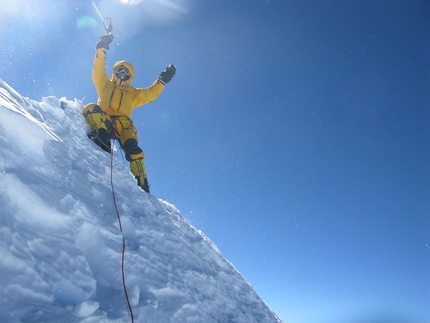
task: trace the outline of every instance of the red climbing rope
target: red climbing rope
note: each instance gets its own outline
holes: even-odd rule
[[[127,290],[125,280],[125,241],[123,234],[122,235],[122,282],[125,296],[131,319],[131,322],[134,323],[134,317]],[[114,189],[113,180],[113,160],[114,142],[112,139],[111,142],[111,185],[113,200],[114,205],[118,220],[119,226],[119,228],[122,234],[122,227],[121,220],[116,201],[116,197]]]

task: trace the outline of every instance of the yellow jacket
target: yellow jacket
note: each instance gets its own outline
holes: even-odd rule
[[[92,76],[98,95],[98,100],[97,104],[109,115],[114,116],[125,116],[131,118],[132,110],[135,108],[155,100],[164,89],[164,85],[157,79],[149,88],[134,88],[130,84],[134,76],[134,69],[133,65],[125,61],[118,61],[112,68],[112,79],[109,79],[106,70],[106,54],[103,48],[97,50],[94,60]],[[120,65],[126,66],[130,73],[130,78],[122,82],[117,78],[114,71]]]

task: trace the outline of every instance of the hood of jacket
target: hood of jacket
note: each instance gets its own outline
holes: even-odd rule
[[[119,61],[115,63],[112,68],[112,81],[114,81],[119,87],[124,88],[130,85],[134,77],[134,68],[132,64],[126,61]],[[130,76],[128,80],[121,82],[117,77],[115,73],[115,71],[119,66],[123,66],[127,68],[129,70]]]

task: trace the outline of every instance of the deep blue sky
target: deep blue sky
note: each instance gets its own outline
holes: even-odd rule
[[[116,37],[108,54],[108,68],[121,59],[129,60],[136,68],[135,87],[147,87],[169,63],[177,64],[177,74],[157,101],[136,110],[133,116],[146,157],[147,170],[153,194],[176,205],[185,217],[212,239],[277,314],[287,322],[313,323],[322,322],[362,322],[403,318],[413,323],[429,321],[430,285],[430,129],[430,3],[426,1],[385,1],[187,0],[181,1],[157,0],[135,1],[105,0],[97,2],[102,12],[112,19]],[[22,94],[36,100],[50,96],[84,99],[85,104],[97,99],[91,79],[91,70],[95,44],[104,28],[89,1],[17,1],[5,0],[0,13],[0,77]]]

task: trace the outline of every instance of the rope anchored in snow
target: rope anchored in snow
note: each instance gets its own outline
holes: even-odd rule
[[[125,280],[125,241],[124,237],[122,233],[122,225],[121,220],[116,201],[116,197],[113,182],[113,162],[114,140],[111,140],[111,160],[110,164],[111,172],[111,187],[113,199],[114,207],[117,215],[119,227],[120,231],[122,235],[122,270],[121,268],[122,274],[122,282],[125,296],[131,319],[131,322],[134,323],[134,317],[127,290]]]

